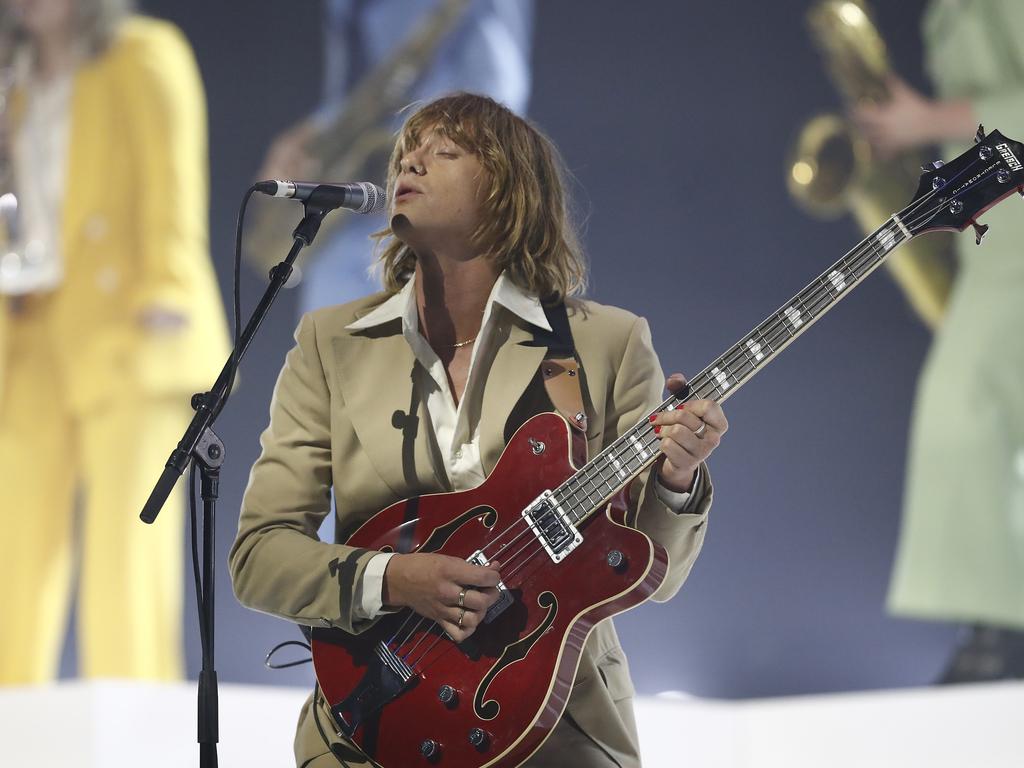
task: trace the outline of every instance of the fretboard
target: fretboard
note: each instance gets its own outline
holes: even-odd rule
[[[670,397],[651,413],[673,410],[691,399],[709,399],[719,402],[726,400],[883,262],[893,249],[910,238],[911,234],[897,216],[893,216],[766,319],[690,380],[687,390]],[[622,487],[652,464],[658,456],[659,437],[655,435],[651,423],[646,419],[627,431],[554,491],[556,502],[579,523],[597,510]]]

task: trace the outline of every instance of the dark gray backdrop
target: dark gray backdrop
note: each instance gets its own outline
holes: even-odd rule
[[[805,218],[788,200],[783,181],[787,147],[802,120],[837,103],[801,22],[808,0],[625,3],[604,1],[538,3],[531,116],[558,142],[577,181],[592,272],[591,297],[647,315],[665,369],[695,373],[861,239],[852,222],[820,223]],[[731,698],[919,685],[933,680],[954,643],[954,627],[892,619],[883,606],[898,531],[906,433],[914,384],[929,339],[885,274],[879,272],[726,405],[732,428],[711,462],[717,492],[705,549],[682,593],[667,605],[647,605],[616,620],[640,693],[674,690]],[[209,99],[212,182],[212,245],[224,295],[228,300],[235,211],[272,135],[316,103],[319,85],[319,3],[260,0],[216,4],[194,0],[143,0],[145,10],[180,24],[195,47]],[[312,680],[309,667],[270,673],[260,666],[265,651],[279,640],[298,637],[293,626],[240,608],[231,594],[224,560],[236,526],[238,504],[266,417],[271,390],[296,322],[294,295],[285,292],[242,365],[242,383],[217,426],[228,447],[218,524],[217,665],[221,681],[302,685]],[[898,70],[923,88],[918,27],[923,0],[875,5]],[[199,652],[190,582],[187,633],[190,676],[198,674]],[[247,312],[262,292],[263,283],[246,271],[243,284]],[[70,642],[62,665],[66,676],[75,670]]]

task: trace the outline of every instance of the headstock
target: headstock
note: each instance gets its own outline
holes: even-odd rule
[[[1024,195],[1024,144],[1008,139],[996,129],[984,136],[983,128],[979,125],[975,146],[948,163],[936,162],[924,167],[919,187],[911,204],[898,214],[903,223],[913,236],[931,231],[944,230],[963,231],[969,225],[974,225],[977,240],[979,245],[988,227],[977,223],[977,217],[1013,192]]]

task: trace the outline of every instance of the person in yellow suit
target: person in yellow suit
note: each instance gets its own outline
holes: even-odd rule
[[[209,387],[228,353],[223,308],[208,254],[208,182],[205,102],[200,78],[188,43],[172,24],[129,14],[126,0],[0,0],[0,7],[15,31],[14,83],[4,114],[6,150],[13,162],[26,258],[19,265],[9,253],[0,267],[0,479],[4,533],[0,545],[0,684],[42,683],[55,677],[74,583],[78,590],[79,669],[82,676],[172,679],[182,676],[182,518],[166,512],[152,528],[139,522],[138,513],[190,417],[189,394]],[[180,508],[182,495],[169,503]]]

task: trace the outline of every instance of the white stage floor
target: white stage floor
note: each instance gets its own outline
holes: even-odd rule
[[[1024,682],[732,702],[680,697],[640,697],[637,708],[645,766],[649,768],[909,768],[1019,768],[1024,767]],[[70,682],[39,688],[0,688],[0,766],[102,768],[144,765],[148,768],[184,768],[198,764],[194,684],[159,685],[118,681]],[[292,727],[307,692],[295,689],[221,684],[219,763],[226,768],[282,768],[291,764]]]

